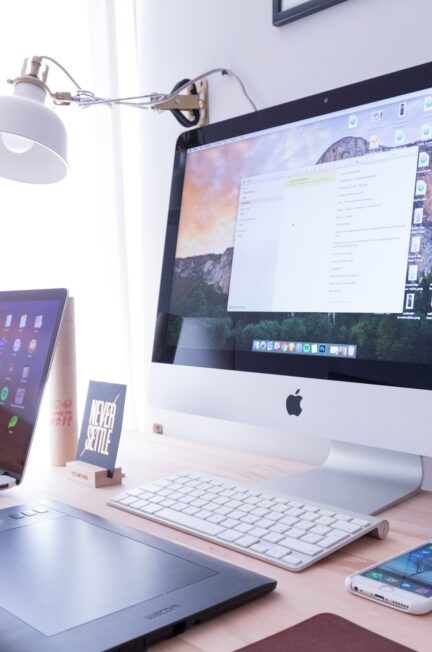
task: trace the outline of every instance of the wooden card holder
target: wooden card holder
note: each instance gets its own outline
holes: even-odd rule
[[[79,460],[74,460],[66,463],[66,472],[68,477],[83,484],[97,488],[109,485],[121,484],[123,475],[121,467],[115,467],[112,477],[110,477],[106,468],[98,466]]]

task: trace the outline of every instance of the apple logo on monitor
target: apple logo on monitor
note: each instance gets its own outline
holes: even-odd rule
[[[299,393],[301,389],[297,389],[297,391],[293,394],[288,395],[286,402],[286,408],[289,415],[299,416],[302,411],[300,404],[303,397]]]

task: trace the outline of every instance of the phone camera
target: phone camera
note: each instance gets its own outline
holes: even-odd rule
[[[354,591],[358,592],[358,588],[359,587],[355,586],[353,587]]]

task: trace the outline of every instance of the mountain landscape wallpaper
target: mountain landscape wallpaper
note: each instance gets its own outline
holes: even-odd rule
[[[295,126],[285,131],[277,131],[190,152],[187,158],[168,325],[168,340],[170,345],[176,346],[181,338],[182,347],[208,346],[216,349],[251,351],[253,339],[357,344],[357,357],[370,360],[432,362],[432,173],[430,167],[421,171],[421,177],[428,188],[423,203],[423,220],[421,225],[413,225],[412,233],[421,235],[421,248],[417,255],[418,272],[414,309],[400,314],[314,313],[234,313],[226,311],[233,255],[234,238],[241,178],[246,177],[371,154],[368,138],[359,135],[336,137],[346,130],[346,115],[327,121]],[[405,136],[410,145],[416,144],[432,158],[432,142],[419,140],[415,128]],[[206,336],[196,339],[196,329],[189,337],[183,326],[186,319],[195,321]],[[381,145],[372,152],[392,149],[389,127],[388,145]],[[387,142],[381,134],[380,143]]]

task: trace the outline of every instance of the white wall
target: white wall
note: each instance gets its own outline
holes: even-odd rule
[[[321,12],[277,28],[272,25],[272,0],[165,0],[161,2],[137,0],[139,61],[142,90],[168,91],[179,79],[195,76],[209,69],[220,66],[230,68],[240,76],[257,105],[261,108],[431,60],[430,27],[432,19],[432,2],[424,0],[349,0]],[[174,143],[181,129],[169,114],[154,114],[144,114],[142,123],[144,135],[143,213],[145,240],[146,307],[148,319],[145,341],[148,345],[145,364],[149,360],[166,221]],[[154,421],[161,421],[168,433],[236,442],[263,441],[267,433],[262,429],[163,411],[144,405],[143,418],[148,429]],[[247,112],[251,109],[234,80],[218,76],[210,79],[210,119],[216,121]],[[322,441],[304,442],[286,441],[285,453],[296,459],[317,462],[325,457],[327,443]],[[432,472],[427,482],[432,489]]]

